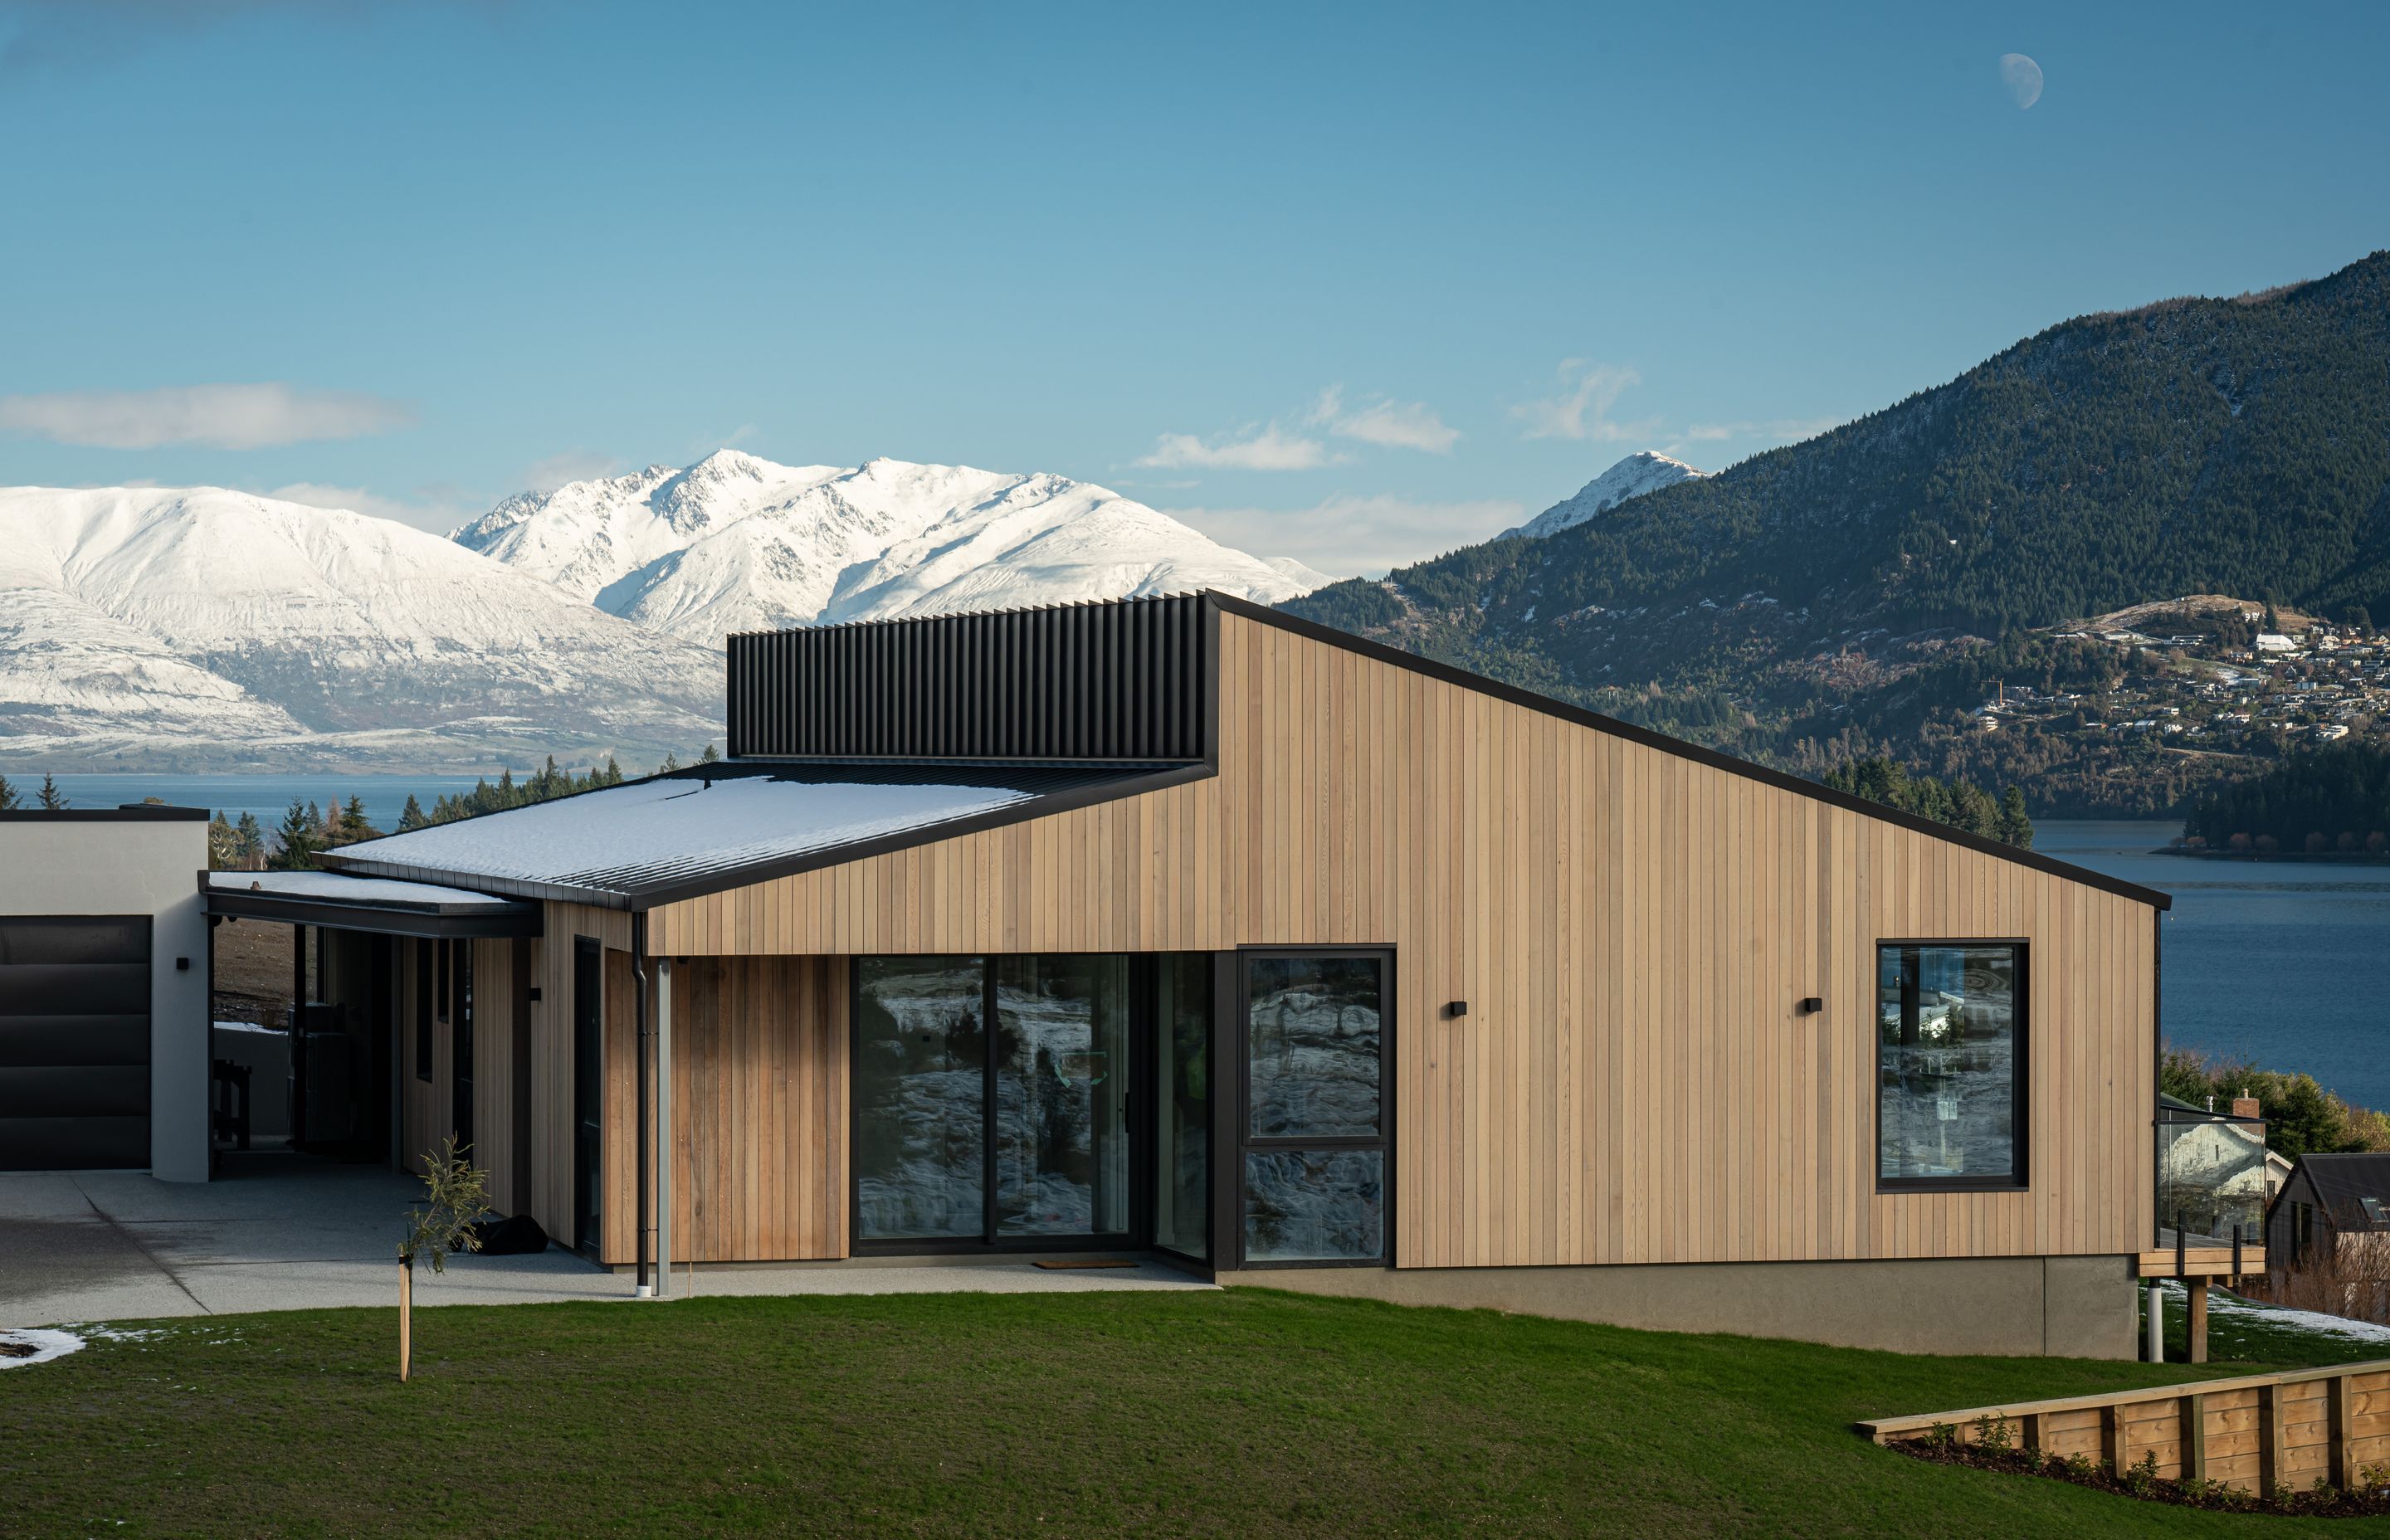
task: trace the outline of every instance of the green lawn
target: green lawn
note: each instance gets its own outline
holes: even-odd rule
[[[391,1311],[334,1311],[165,1322],[49,1364],[0,1373],[0,1532],[9,1536],[644,1534],[1581,1534],[2014,1535],[2046,1534],[2202,1534],[2289,1524],[2141,1504],[2051,1482],[1932,1465],[1874,1448],[1848,1431],[1854,1418],[2192,1377],[2191,1367],[2044,1360],[1925,1359],[1752,1340],[1651,1334],[1491,1314],[1424,1310],[1240,1290],[1209,1293],[705,1300],[662,1304],[449,1307],[418,1312],[418,1378],[394,1381]],[[2334,1522],[2336,1535],[2390,1533],[2371,1521]]]

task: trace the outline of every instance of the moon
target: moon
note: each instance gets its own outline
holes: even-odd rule
[[[1999,58],[1999,71],[2003,83],[2020,109],[2030,109],[2039,98],[2043,91],[2044,78],[2042,70],[2034,58],[2020,53],[2007,53]]]

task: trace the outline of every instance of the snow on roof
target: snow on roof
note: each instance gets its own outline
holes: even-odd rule
[[[254,892],[276,896],[335,903],[451,908],[469,907],[505,910],[514,907],[512,900],[480,892],[417,881],[363,877],[323,871],[211,871],[207,878],[211,891],[235,892]]]
[[[932,767],[854,764],[777,767],[728,764],[711,773],[658,777],[345,846],[330,857],[344,870],[492,884],[508,891],[567,897],[580,892],[623,896],[731,869],[816,853],[991,813],[1070,786],[1121,777],[1122,766],[1088,769],[976,765]]]

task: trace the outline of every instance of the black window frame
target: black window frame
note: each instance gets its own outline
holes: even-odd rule
[[[1225,1039],[1233,1045],[1235,1093],[1228,1123],[1234,1136],[1214,1151],[1215,1199],[1219,1204],[1214,1252],[1237,1271],[1326,1268],[1392,1268],[1395,1264],[1397,1231],[1395,1068],[1398,1033],[1397,954],[1394,945],[1253,945],[1238,947],[1227,970],[1233,985],[1214,1006],[1221,1014],[1214,1034],[1214,1046]],[[1380,962],[1379,1131],[1371,1136],[1253,1136],[1251,1133],[1251,963],[1258,958],[1302,957],[1373,957]],[[1247,1151],[1297,1151],[1374,1149],[1382,1151],[1381,1216],[1381,1254],[1376,1258],[1251,1260],[1245,1251],[1245,1171]]]
[[[1872,1049],[1872,1110],[1876,1125],[1872,1164],[1877,1193],[2024,1192],[2032,1186],[2031,1129],[2032,1080],[2030,945],[2024,937],[1993,937],[1878,938],[1871,952],[1869,1029]],[[2011,950],[2014,985],[2011,1097],[2012,1174],[1999,1176],[1901,1177],[1883,1175],[1883,1069],[1880,985],[1883,952],[1892,949],[1981,949],[1998,947]]]

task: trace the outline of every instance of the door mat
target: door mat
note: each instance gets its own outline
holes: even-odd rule
[[[1041,1269],[1057,1270],[1111,1268],[1134,1268],[1139,1264],[1135,1261],[1101,1259],[1074,1260],[1040,1260],[1032,1264]]]

